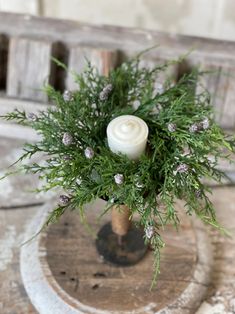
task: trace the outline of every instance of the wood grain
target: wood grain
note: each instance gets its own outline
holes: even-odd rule
[[[32,112],[36,114],[40,111],[42,111],[48,108],[48,105],[44,103],[40,102],[25,100],[16,99],[12,98],[5,97],[1,97],[2,95],[0,94],[0,115],[4,115],[12,111],[16,108],[22,111],[26,111],[27,114]]]
[[[96,67],[99,73],[103,75],[108,75],[109,71],[115,67],[117,63],[118,58],[118,54],[116,51],[99,49],[84,47],[79,46],[75,47],[71,46],[69,49],[68,72],[67,80],[66,81],[66,85],[67,89],[72,90],[78,89],[78,85],[74,81],[73,72],[78,73],[82,73],[87,65],[87,61],[91,62],[92,65]]]
[[[8,199],[9,209],[0,209],[0,238],[1,248],[0,252],[11,252],[0,259],[1,263],[5,263],[5,269],[0,272],[0,313],[9,314],[15,313],[20,314],[36,314],[37,312],[32,306],[24,290],[19,268],[19,244],[25,235],[25,230],[29,225],[35,215],[40,214],[41,210],[39,207],[33,207],[23,206],[19,202],[19,207],[14,209],[11,204],[17,205],[16,195],[21,195],[25,182],[14,186],[14,192]],[[235,187],[215,187],[211,198],[216,208],[217,214],[221,224],[229,229],[231,233],[231,237],[226,237],[217,232],[212,229],[208,230],[212,243],[214,255],[214,265],[212,275],[212,281],[209,287],[209,292],[206,298],[206,303],[203,303],[200,309],[200,314],[208,314],[208,308],[216,310],[217,306],[224,306],[224,311],[232,313],[232,299],[235,295],[235,276],[233,264],[235,257]],[[65,283],[72,291],[76,286],[76,282],[77,274],[73,271],[77,266],[76,261],[79,257],[73,252],[70,256],[65,254],[68,248],[64,245],[53,253],[60,258],[60,251],[67,259],[71,259],[74,255],[76,259],[71,268],[65,264],[60,266],[65,266],[68,270],[65,274],[59,272],[65,270],[60,267],[54,270],[57,274],[57,280]],[[14,158],[14,151],[21,147],[22,143],[17,140],[12,140],[0,138],[1,148],[0,155],[2,169],[8,165]],[[57,237],[55,233],[57,229],[60,230],[60,237],[65,242],[69,240],[71,234],[73,238],[77,238],[72,228],[75,221],[72,220],[71,224],[66,225],[61,222],[60,225],[51,226],[50,240],[52,246],[53,240]],[[106,277],[105,278],[98,274],[93,279],[94,284],[105,281]],[[30,205],[31,199],[25,195],[23,199],[25,205]],[[8,188],[8,182],[0,188],[6,191]],[[177,233],[174,241],[176,246],[179,244]],[[171,292],[165,291],[165,297],[170,297]],[[6,205],[0,197],[0,205]],[[76,251],[78,244],[76,242],[74,251]],[[94,289],[94,297],[96,294],[98,289]],[[38,225],[31,234],[38,230]],[[173,313],[173,308],[166,313]],[[166,263],[165,256],[161,262]],[[192,236],[190,243],[195,239]],[[53,261],[53,255],[49,258]],[[75,212],[71,218],[76,216]],[[149,272],[153,269],[150,267]],[[199,241],[203,244],[203,240]],[[168,258],[168,262],[172,259]]]
[[[50,74],[51,56],[51,43],[47,41],[40,41],[27,38],[17,38],[15,37],[10,39],[7,80],[7,96],[16,97],[26,99],[32,99],[35,101],[46,101],[47,97],[42,90],[44,83],[47,82]]]
[[[224,66],[215,68],[215,73],[211,75],[211,79],[215,82],[214,84],[209,86],[209,90],[213,91],[212,92],[213,98],[213,103],[215,107],[217,114],[217,120],[222,127],[234,129],[235,125],[235,105],[234,107],[235,99],[235,67],[231,67],[229,64]],[[223,105],[221,108],[221,103]],[[215,76],[215,78],[212,77]]]
[[[46,199],[50,199],[55,193],[34,193],[33,190],[39,188],[40,184],[37,175],[34,176],[27,174],[20,173],[22,174],[12,175],[0,181],[0,208],[4,209],[16,207],[22,207],[29,204],[33,205],[42,204]],[[10,171],[15,171],[20,165],[9,167],[23,154],[23,148],[24,140],[4,138],[2,136],[0,139],[0,178]],[[42,161],[42,155],[39,154],[31,159],[31,162],[37,162]]]
[[[205,295],[210,279],[211,260],[210,247],[205,231],[201,225],[193,228],[189,220],[182,216],[182,227],[180,233],[168,226],[162,236],[168,245],[163,251],[161,270],[157,286],[150,293],[149,289],[152,277],[153,257],[150,251],[142,261],[132,267],[116,267],[107,263],[98,255],[94,243],[94,238],[88,234],[86,229],[79,221],[79,216],[75,212],[65,214],[58,224],[52,226],[36,240],[22,248],[21,255],[21,272],[26,289],[32,302],[40,313],[45,314],[52,312],[58,314],[62,311],[70,313],[116,313],[123,314],[132,312],[142,314],[146,313],[147,309],[152,313],[160,313],[164,310],[182,314],[194,312]],[[96,218],[102,210],[104,201],[98,201],[93,204],[87,205],[87,219],[94,234],[96,234],[101,225]],[[26,233],[26,239],[34,230],[39,228],[47,213],[54,205],[54,200],[44,206],[32,221]],[[107,214],[102,224],[111,219]]]
[[[177,35],[169,35],[155,31],[132,29],[108,26],[92,26],[69,21],[60,21],[52,19],[44,19],[29,16],[0,13],[0,34],[5,34],[10,37],[11,42],[16,37],[20,37],[20,43],[23,37],[31,38],[33,44],[28,46],[32,47],[31,58],[35,68],[39,69],[40,75],[35,76],[36,70],[32,70],[32,78],[24,80],[23,93],[17,92],[17,88],[21,88],[18,83],[14,84],[12,80],[8,78],[8,82],[13,84],[12,90],[8,88],[8,95],[20,95],[20,97],[36,97],[37,100],[45,99],[40,92],[37,93],[29,92],[27,87],[37,88],[41,88],[44,79],[51,74],[47,60],[50,53],[50,42],[62,43],[63,47],[68,47],[69,64],[69,68],[79,72],[83,68],[84,62],[83,58],[84,54],[94,59],[96,64],[102,67],[108,62],[113,62],[113,58],[109,51],[120,51],[122,55],[126,59],[134,56],[138,52],[157,44],[158,47],[147,53],[147,59],[157,62],[164,60],[175,59],[193,49],[190,55],[186,56],[186,62],[201,65],[206,69],[213,67],[218,70],[218,73],[212,74],[207,83],[215,97],[215,106],[218,111],[218,121],[225,128],[234,128],[235,115],[233,103],[234,101],[234,80],[235,58],[234,53],[235,43],[232,42]],[[25,52],[20,52],[27,50],[23,42],[18,48],[18,52],[11,50],[10,57],[17,60],[17,55],[20,55],[21,63],[13,61],[12,66],[21,67],[21,75],[25,75],[26,69],[26,64],[24,60]],[[64,84],[63,77],[60,86],[66,86],[71,89],[75,88],[72,78],[68,78]],[[181,69],[176,68],[176,78],[183,74]],[[9,77],[14,78],[14,68],[12,70],[9,62],[10,67],[8,70],[13,74]],[[37,58],[39,61],[41,55],[44,61],[39,67]],[[37,41],[41,42],[39,49],[37,49]],[[99,60],[106,60],[103,64]],[[31,79],[34,83],[31,87]]]
[[[5,210],[0,210],[0,313],[5,314],[35,314],[37,313],[30,301],[25,290],[21,279],[19,263],[20,245],[22,243],[23,239],[25,225],[30,221],[37,211],[37,207],[30,207],[26,208]]]
[[[194,66],[198,66],[201,71],[208,72],[202,78],[202,85],[210,92],[211,96],[212,103],[215,109],[215,116],[218,123],[225,129],[234,129],[235,125],[235,109],[234,105],[235,97],[235,66],[231,65],[230,61],[225,59],[223,63],[217,63],[214,59],[209,56],[204,57],[196,61],[190,58],[188,64],[189,68]],[[200,85],[199,88],[200,91]]]
[[[154,57],[157,54],[165,58],[175,57],[179,54],[193,49],[192,57],[199,60],[201,56],[212,56],[219,62],[224,62],[224,60],[230,60],[234,65],[235,61],[234,50],[235,44],[230,41],[224,41],[188,36],[173,34],[169,34],[152,30],[146,30],[113,26],[92,26],[88,24],[65,20],[61,20],[49,18],[42,18],[34,16],[4,13],[0,13],[0,33],[9,35],[10,37],[15,36],[28,36],[37,39],[47,38],[48,40],[62,42],[67,44],[106,48],[125,51],[130,54],[150,47],[154,45],[158,48],[149,53]]]
[[[167,57],[162,56],[158,57],[158,53],[156,50],[156,53],[154,57],[150,55],[147,53],[141,58],[140,65],[141,68],[145,68],[152,69],[157,66],[161,67],[162,65],[168,61]],[[164,72],[160,71],[157,74],[156,80],[153,85],[159,84],[163,84],[166,80],[170,80],[173,84],[177,79],[178,73],[178,65],[174,64],[171,64]]]

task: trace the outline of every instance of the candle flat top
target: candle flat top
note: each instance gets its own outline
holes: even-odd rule
[[[131,145],[131,146],[139,144],[147,140],[148,134],[148,127],[144,120],[138,117],[131,115],[124,115],[116,118],[112,120],[109,124],[107,128],[107,132],[108,138],[114,141],[123,145]]]

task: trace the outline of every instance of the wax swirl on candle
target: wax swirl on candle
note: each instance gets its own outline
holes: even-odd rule
[[[108,143],[111,150],[115,153],[122,153],[127,155],[131,159],[135,160],[139,158],[141,154],[145,151],[147,141],[148,133],[148,127],[146,123],[141,119],[135,116],[129,115],[125,115],[118,117],[111,121],[108,126],[107,131]]]

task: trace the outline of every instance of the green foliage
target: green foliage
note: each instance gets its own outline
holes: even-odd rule
[[[202,221],[219,228],[214,208],[207,195],[208,189],[201,180],[205,177],[220,181],[224,174],[217,169],[218,158],[230,158],[224,152],[224,148],[234,151],[234,140],[228,137],[215,122],[209,93],[201,86],[200,81],[203,74],[196,69],[173,84],[170,80],[166,80],[162,91],[156,89],[153,82],[158,82],[158,78],[174,61],[149,69],[140,67],[139,57],[121,65],[110,73],[108,77],[103,76],[88,62],[86,70],[80,75],[74,75],[79,88],[72,93],[69,101],[65,100],[62,94],[49,85],[44,88],[53,106],[37,115],[33,120],[28,118],[25,112],[15,111],[6,115],[5,119],[14,120],[20,124],[27,125],[36,130],[43,137],[37,144],[27,144],[24,148],[25,152],[21,159],[30,158],[37,152],[45,152],[49,158],[42,164],[33,163],[22,166],[25,172],[40,173],[40,178],[47,182],[41,189],[45,191],[62,186],[70,200],[57,206],[48,218],[47,223],[56,221],[67,209],[80,210],[81,217],[84,217],[83,206],[96,198],[104,198],[108,200],[104,213],[111,207],[113,200],[119,204],[125,203],[131,210],[132,214],[139,213],[139,224],[145,228],[154,226],[154,236],[145,239],[154,247],[155,265],[155,280],[159,270],[160,250],[164,243],[160,235],[161,228],[170,223],[177,227],[180,222],[175,206],[175,199],[184,199],[187,214],[195,213]],[[112,153],[107,144],[106,127],[113,118],[126,114],[134,115],[144,120],[149,128],[149,134],[147,151],[137,162],[130,160],[125,156]],[[118,186],[114,180],[114,175],[118,173],[124,176],[124,183]],[[85,157],[84,152],[88,146],[94,151],[94,157],[90,159]],[[113,87],[102,100],[101,93],[109,83]],[[71,143],[64,144],[63,139],[65,132],[72,137]]]

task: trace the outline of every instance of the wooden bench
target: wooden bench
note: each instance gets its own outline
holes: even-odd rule
[[[23,15],[0,13],[0,115],[12,110],[16,107],[24,109],[28,112],[40,110],[47,106],[47,99],[41,88],[46,80],[57,89],[62,91],[66,89],[72,90],[76,88],[71,72],[75,71],[80,72],[84,68],[86,56],[97,67],[101,73],[107,74],[109,70],[142,50],[158,44],[159,47],[150,51],[144,55],[143,66],[150,66],[185,54],[192,49],[182,65],[175,65],[170,68],[170,73],[176,80],[193,66],[198,65],[204,70],[215,71],[205,79],[205,83],[213,95],[214,104],[218,112],[217,117],[218,121],[223,128],[232,131],[235,125],[235,43],[191,37],[172,35],[151,31],[107,26],[101,27],[81,24],[74,22],[40,18]],[[29,195],[21,188],[27,184],[35,185],[35,180],[30,177],[18,177],[0,183],[0,306],[0,313],[8,314],[17,313],[31,314],[36,312],[30,303],[23,287],[19,269],[19,244],[22,240],[25,228],[35,213],[39,212],[40,206],[48,200],[47,196]],[[229,291],[235,292],[233,262],[235,258],[234,239],[227,239],[210,230],[211,239],[215,253],[215,264],[212,277],[212,282],[209,288],[208,302],[213,303],[212,295],[219,292],[225,301],[219,301],[225,309],[231,309],[233,298],[227,297]],[[0,170],[2,174],[8,164],[17,157],[24,139],[32,139],[36,137],[26,129],[10,124],[0,122]],[[213,197],[219,216],[224,224],[235,232],[235,224],[234,187],[216,187],[216,192]],[[52,227],[51,237],[54,242],[57,237],[52,236],[58,233],[59,240],[63,242],[63,235],[66,230],[63,220],[58,227]],[[178,304],[178,313],[195,313],[198,304],[186,309],[182,304]],[[73,291],[77,279],[71,274],[65,286],[68,291]],[[64,71],[52,62],[51,57],[56,58],[67,65],[69,72]],[[209,303],[202,305],[200,313],[207,314]],[[58,274],[58,281],[65,282],[64,274]],[[53,263],[53,248],[49,263]],[[66,271],[70,273],[70,267],[66,266]],[[188,248],[193,236],[189,237]],[[186,221],[185,228],[189,226]],[[193,278],[188,281],[193,282]]]
[[[68,66],[68,70],[80,72],[83,68],[85,63],[84,55],[91,60],[99,69],[102,73],[106,73],[111,68],[140,51],[155,45],[160,45],[144,56],[145,65],[150,66],[155,63],[174,58],[193,50],[186,59],[183,65],[172,67],[172,72],[177,78],[194,65],[200,65],[203,70],[215,71],[214,75],[208,76],[206,84],[214,96],[215,106],[219,113],[218,120],[224,128],[233,128],[235,123],[235,108],[234,104],[235,96],[235,43],[231,42],[176,35],[172,35],[151,31],[107,26],[105,27],[91,26],[69,21],[64,21],[4,13],[0,13],[0,87],[6,108],[12,110],[12,98],[42,103],[46,103],[46,95],[40,90],[46,80],[60,90],[75,88],[72,75],[68,75],[62,70],[55,66],[51,60],[52,56],[57,58]],[[26,102],[24,102],[26,108],[31,106]],[[1,111],[3,106],[1,98]]]

